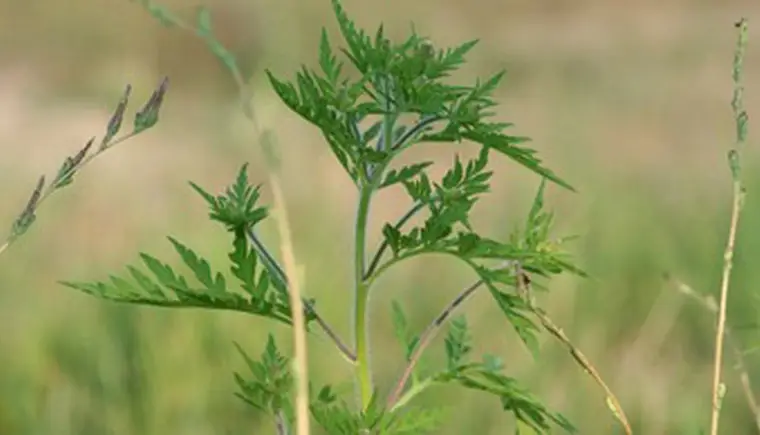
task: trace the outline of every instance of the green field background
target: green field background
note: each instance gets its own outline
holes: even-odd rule
[[[160,310],[108,304],[62,287],[57,280],[100,280],[138,260],[139,251],[173,259],[166,235],[175,236],[223,267],[229,240],[221,228],[207,220],[203,201],[187,185],[188,180],[219,191],[247,160],[254,183],[264,183],[264,201],[270,201],[266,174],[254,132],[236,108],[234,83],[198,40],[185,32],[164,30],[135,3],[125,0],[0,0],[0,224],[10,226],[41,174],[50,174],[93,135],[100,135],[126,83],[133,84],[134,111],[165,74],[172,82],[158,127],[99,157],[67,188],[45,203],[31,232],[0,257],[0,434],[91,435],[109,434],[148,435],[274,434],[274,424],[236,399],[232,372],[244,368],[233,341],[257,355],[271,330],[289,351],[290,337],[286,329],[242,314]],[[466,81],[506,68],[507,76],[497,95],[500,119],[515,123],[514,133],[531,137],[546,163],[578,189],[576,194],[551,186],[546,203],[557,213],[556,235],[579,235],[570,248],[591,279],[563,276],[549,283],[551,292],[541,297],[542,305],[591,360],[618,395],[638,435],[695,434],[709,425],[713,315],[678,293],[666,274],[705,294],[717,294],[730,208],[730,176],[725,157],[735,135],[730,103],[734,23],[741,15],[750,18],[746,105],[750,118],[750,147],[745,162],[748,197],[740,232],[728,316],[760,392],[760,358],[752,350],[760,343],[758,285],[760,258],[760,189],[754,117],[760,117],[760,5],[752,1],[659,0],[634,2],[589,0],[569,1],[343,0],[350,15],[372,31],[383,20],[391,36],[404,37],[412,26],[441,46],[476,38],[482,41],[459,76]],[[356,193],[315,129],[287,111],[264,85],[263,68],[288,78],[301,63],[314,63],[321,25],[338,36],[328,0],[207,0],[222,38],[257,84],[255,104],[263,124],[274,131],[284,162],[285,187],[299,261],[304,265],[305,289],[344,336],[350,337],[351,230]],[[620,434],[601,393],[557,341],[543,334],[540,359],[532,359],[486,294],[474,298],[465,310],[476,337],[475,351],[501,355],[508,371],[576,424],[582,434]],[[449,259],[431,258],[411,262],[389,274],[373,292],[372,325],[373,361],[379,384],[386,387],[400,373],[402,352],[391,331],[390,304],[395,298],[406,305],[414,327],[421,329],[454,294],[474,278],[468,270]],[[491,236],[506,237],[526,212],[539,180],[506,159],[496,160],[493,193],[478,204],[474,223]],[[510,434],[513,422],[492,397],[440,387],[422,400],[450,408],[440,434]],[[728,356],[722,434],[758,433]],[[316,383],[348,381],[349,368],[323,339],[310,340],[310,363]],[[371,242],[377,242],[381,223],[404,212],[403,192],[382,193],[374,208]],[[458,152],[472,156],[476,148],[423,145],[403,158],[412,161],[428,154],[444,165]],[[165,0],[176,12],[193,16],[195,1]],[[274,228],[265,224],[261,234],[276,245]]]

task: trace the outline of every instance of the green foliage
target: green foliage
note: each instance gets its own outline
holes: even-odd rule
[[[453,384],[495,395],[504,410],[513,414],[521,426],[544,434],[553,424],[573,433],[574,427],[563,417],[547,409],[539,400],[503,372],[505,366],[497,356],[484,356],[482,362],[468,362],[473,343],[464,316],[453,319],[445,339],[445,364],[437,369],[419,364],[431,337],[478,286],[484,285],[513,328],[534,355],[538,353],[531,296],[517,291],[519,270],[546,277],[565,272],[583,273],[569,262],[561,248],[565,240],[550,240],[553,215],[545,210],[543,197],[547,180],[567,189],[573,188],[543,165],[535,151],[524,146],[529,139],[505,133],[513,125],[496,120],[494,93],[505,76],[503,71],[471,84],[450,84],[450,76],[460,68],[478,41],[470,41],[452,48],[437,48],[429,40],[414,33],[399,44],[388,39],[381,25],[373,36],[356,27],[338,0],[331,1],[346,48],[335,49],[324,29],[318,45],[318,69],[302,67],[291,82],[266,71],[269,82],[284,104],[320,131],[326,143],[360,193],[355,227],[355,355],[319,316],[311,301],[306,303],[307,322],[315,320],[353,366],[361,397],[359,405],[340,398],[329,384],[309,399],[312,420],[330,434],[432,434],[445,419],[445,411],[411,407],[410,401],[433,385]],[[128,278],[113,276],[107,282],[63,282],[68,286],[102,298],[121,302],[170,307],[191,307],[240,311],[290,324],[291,314],[287,281],[276,259],[254,233],[255,226],[269,217],[267,207],[259,205],[260,186],[251,185],[245,164],[230,187],[217,196],[191,182],[191,186],[208,203],[210,219],[223,225],[232,236],[228,274],[213,271],[209,261],[174,238],[168,238],[189,274],[184,276],[156,257],[140,254],[150,275],[134,266],[127,266]],[[412,332],[401,305],[393,303],[393,323],[404,350],[408,376],[403,376],[386,402],[381,399],[370,371],[366,308],[370,290],[381,275],[399,263],[426,254],[445,254],[468,265],[480,282],[464,292],[421,335]],[[504,156],[540,176],[541,184],[523,228],[516,228],[506,243],[485,236],[473,227],[470,217],[475,203],[490,190],[492,156]],[[285,434],[294,421],[293,380],[288,359],[279,351],[271,334],[259,362],[251,359],[239,348],[250,373],[235,375],[241,399],[273,417],[279,434]],[[246,85],[234,55],[215,38],[210,11],[201,7],[189,22],[150,0],[140,0],[140,4],[164,25],[186,29],[197,35],[226,67],[246,96]],[[366,264],[367,224],[371,200],[380,189],[402,188],[414,205],[396,222],[382,225],[383,241]],[[397,156],[423,142],[449,143],[460,148],[466,142],[478,147],[477,157],[465,161],[458,155],[440,180],[434,180],[429,171],[432,163],[429,159],[390,169]],[[163,94],[163,84],[134,120],[134,131],[141,131],[155,124]],[[265,138],[268,155],[277,155],[270,137]],[[408,225],[412,217],[424,213],[418,225]],[[121,114],[112,124],[115,131],[121,123]],[[411,116],[414,121],[408,126],[399,122]],[[250,107],[243,105],[249,117],[254,120]]]
[[[477,44],[474,40],[455,48],[436,50],[428,40],[415,34],[396,45],[384,37],[382,25],[373,39],[355,26],[337,0],[332,1],[341,32],[349,48],[341,50],[361,76],[354,81],[342,76],[343,64],[336,59],[327,37],[323,31],[319,53],[321,74],[303,67],[293,82],[281,80],[268,70],[267,74],[275,91],[289,108],[320,129],[333,152],[355,183],[367,182],[371,169],[385,166],[402,151],[422,142],[459,142],[466,140],[503,154],[533,171],[566,187],[570,186],[541,164],[534,151],[520,146],[527,138],[506,135],[503,131],[511,124],[489,121],[495,114],[489,110],[497,105],[491,96],[503,77],[503,72],[469,86],[445,84],[442,79],[446,78],[465,62],[465,55]],[[372,115],[386,115],[394,120],[403,114],[417,115],[420,119],[410,128],[391,130],[392,137],[385,137],[378,122],[362,134],[356,125]],[[371,147],[371,141],[379,135],[377,146]],[[401,170],[414,173],[416,165]]]
[[[191,182],[191,186],[204,198],[210,209],[210,218],[225,225],[227,229],[234,232],[247,231],[268,216],[268,210],[264,207],[257,207],[257,202],[259,198],[259,187],[251,186],[248,181],[247,164],[241,167],[234,184],[227,188],[224,195],[215,196],[207,192],[196,184]]]
[[[414,348],[418,345],[419,338],[411,332],[406,316],[400,303],[393,301],[392,306],[392,319],[396,338],[400,341],[404,348],[405,359],[409,362]]]
[[[293,378],[289,366],[289,360],[280,353],[276,346],[273,336],[270,334],[264,351],[261,356],[261,361],[253,361],[240,346],[236,344],[237,349],[245,361],[252,379],[235,372],[235,380],[240,390],[236,395],[252,406],[263,412],[267,412],[276,415],[283,411],[292,420],[293,409],[288,396],[293,384]]]
[[[468,332],[466,318],[462,316],[458,318],[452,319],[449,331],[445,339],[445,346],[447,361],[447,368],[454,371],[462,362],[464,358],[471,350],[471,338]]]
[[[166,307],[202,308],[232,310],[265,317],[288,324],[292,321],[290,302],[284,284],[279,277],[273,277],[267,269],[259,267],[260,260],[247,236],[247,231],[267,216],[267,208],[257,206],[258,189],[249,184],[246,171],[247,165],[243,165],[234,183],[225,190],[225,194],[214,196],[193,183],[190,184],[208,203],[211,219],[220,223],[233,235],[232,250],[229,254],[231,275],[237,280],[237,286],[232,285],[222,273],[212,271],[209,261],[174,238],[168,237],[171,244],[185,266],[190,270],[192,278],[179,274],[168,264],[145,253],[140,254],[143,264],[153,276],[148,275],[135,266],[127,266],[128,278],[113,276],[106,282],[62,282],[67,286],[111,301]],[[193,278],[201,287],[190,285]]]
[[[358,413],[347,403],[338,399],[333,395],[321,395],[311,406],[311,411],[315,421],[330,435],[352,435],[366,433],[389,435],[429,434],[434,432],[440,425],[444,415],[443,410],[434,408],[410,408],[400,412],[389,412],[383,409],[376,396],[374,396],[367,409]]]
[[[456,383],[464,387],[489,393],[498,397],[502,407],[506,411],[511,411],[519,421],[538,431],[547,431],[551,428],[549,423],[553,422],[569,432],[575,432],[574,426],[561,415],[548,411],[544,405],[524,388],[520,387],[516,380],[502,374],[504,366],[499,358],[489,355],[484,356],[482,362],[467,362],[466,358],[472,350],[470,344],[471,340],[466,321],[463,316],[452,321],[444,343],[447,357],[447,370],[431,377],[431,383]]]

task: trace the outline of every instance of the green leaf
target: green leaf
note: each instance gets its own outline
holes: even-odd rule
[[[242,233],[237,233],[233,243],[234,250],[228,255],[233,264],[231,270],[234,276],[240,280],[243,290],[252,296],[257,297],[263,296],[269,287],[268,272],[262,272],[258,284],[256,280],[256,273],[257,259],[256,254],[249,246],[246,235]]]
[[[464,359],[472,349],[471,344],[472,338],[469,333],[465,316],[460,316],[451,320],[448,332],[444,341],[447,360],[447,366],[449,370],[454,370],[464,362]]]
[[[412,333],[401,304],[394,300],[392,303],[392,319],[395,335],[404,347],[404,353],[406,361],[409,361],[419,339],[416,335]]]
[[[528,220],[527,225],[529,227],[540,219],[541,213],[543,209],[544,201],[544,195],[546,183],[546,179],[542,178],[538,191],[535,197],[530,211],[528,215]]]
[[[372,51],[372,44],[369,37],[362,30],[357,28],[354,23],[348,16],[339,0],[332,0],[332,6],[340,28],[341,33],[349,48],[343,51],[362,74],[366,73],[369,66],[368,57]]]
[[[319,61],[322,71],[325,75],[329,84],[332,85],[332,90],[336,87],[340,78],[340,73],[342,68],[342,64],[338,62],[332,51],[326,29],[323,28],[322,31],[319,50]]]
[[[212,19],[210,12],[208,8],[204,6],[199,6],[196,11],[196,31],[199,36],[203,38],[208,38],[213,37]]]
[[[508,294],[500,291],[490,281],[486,279],[485,283],[490,293],[503,313],[507,318],[523,342],[534,357],[538,358],[539,348],[536,336],[539,328],[529,319],[529,308],[523,299],[516,295]]]
[[[409,165],[397,170],[389,170],[379,188],[380,189],[401,183],[404,183],[416,177],[430,166],[434,163],[433,162],[428,161]]]
[[[451,48],[438,52],[436,56],[436,62],[428,64],[426,71],[426,75],[431,78],[441,78],[448,77],[450,73],[458,69],[461,65],[465,63],[465,56],[478,44],[479,40],[475,39],[464,43],[455,48]]]
[[[477,363],[460,366],[456,369],[441,373],[434,378],[437,383],[455,383],[466,388],[485,392],[498,397],[504,410],[513,413],[520,424],[528,427],[540,433],[549,433],[552,423],[571,433],[576,433],[574,426],[562,415],[551,411],[527,390],[519,385],[516,380]]]
[[[216,293],[225,293],[227,289],[226,281],[221,273],[217,273],[213,276],[209,263],[204,259],[200,257],[190,249],[172,237],[168,238],[186,265],[193,271],[195,278],[203,284],[209,292]]]
[[[230,232],[236,232],[240,230],[247,231],[268,216],[268,209],[257,205],[260,195],[260,186],[254,186],[249,183],[247,172],[248,163],[242,165],[234,183],[226,188],[223,195],[214,196],[193,182],[190,182],[191,187],[207,202],[210,211],[209,216],[212,220],[222,223]]]
[[[255,408],[273,416],[282,411],[292,420],[293,406],[291,402],[290,395],[293,386],[294,378],[290,370],[290,362],[288,358],[284,357],[278,349],[273,336],[269,333],[266,346],[262,353],[259,361],[255,361],[246,354],[239,344],[234,344],[246,363],[248,370],[248,375],[243,375],[236,371],[234,377],[239,390],[235,395]]]
[[[291,324],[291,310],[288,299],[283,297],[274,297],[264,290],[268,285],[265,279],[259,278],[254,294],[247,292],[246,296],[229,287],[222,274],[213,272],[208,261],[186,246],[175,239],[169,238],[176,251],[193,276],[203,287],[197,288],[189,284],[191,280],[175,271],[171,266],[150,255],[144,253],[140,254],[143,263],[152,276],[140,271],[136,266],[127,266],[127,273],[132,280],[111,275],[110,281],[82,282],[64,281],[60,284],[100,298],[117,302],[161,307],[184,308],[200,308],[237,311],[269,318],[287,324]],[[245,266],[250,268],[244,271],[256,275],[258,271],[250,269],[254,265],[241,263],[233,265],[233,274],[237,273],[241,275]],[[247,280],[242,286],[245,291]]]
[[[440,428],[448,413],[446,408],[440,407],[406,407],[389,418],[382,432],[383,435],[417,435],[438,433]]]

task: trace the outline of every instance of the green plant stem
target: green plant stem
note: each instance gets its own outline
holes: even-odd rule
[[[452,253],[444,250],[429,248],[423,248],[405,253],[392,258],[378,266],[375,270],[373,274],[366,279],[365,283],[370,286],[381,276],[397,264],[425,254],[438,254],[451,255],[459,259],[459,257]]]
[[[366,234],[372,196],[377,189],[382,179],[384,171],[392,158],[390,155],[384,163],[375,165],[370,168],[365,167],[360,173],[367,174],[360,186],[360,196],[358,204],[355,231],[355,245],[354,274],[355,278],[354,325],[357,379],[359,386],[360,403],[363,410],[367,409],[374,393],[371,366],[371,356],[368,329],[368,322],[367,309],[371,284],[365,274],[366,268]],[[394,144],[393,137],[393,131],[398,115],[393,113],[394,107],[390,97],[392,86],[390,77],[384,77],[380,81],[384,97],[383,135],[378,147],[385,151],[390,153]]]
[[[373,257],[364,275],[365,279],[373,275],[379,266],[382,257],[389,247],[388,240],[383,240],[380,245],[380,246]],[[399,230],[414,216],[426,206],[422,203],[417,203],[394,224],[395,229]]]
[[[372,193],[371,185],[361,187],[360,197],[358,205],[355,232],[355,250],[354,267],[355,283],[354,320],[354,328],[356,356],[356,367],[358,386],[362,410],[368,406],[373,394],[373,388],[370,361],[370,352],[368,340],[367,309],[370,284],[364,279],[365,257],[366,230]]]
[[[392,145],[391,150],[395,153],[399,153],[419,134],[424,131],[434,123],[442,119],[437,116],[429,116],[421,119],[411,128],[406,132],[396,141]],[[374,273],[389,246],[387,240],[383,240],[380,246],[370,262],[369,266],[364,273],[365,280]],[[414,216],[426,206],[422,203],[417,203],[394,224],[394,228],[398,230],[410,220]],[[382,140],[388,137],[389,131],[392,132],[392,125],[385,124],[385,132]]]
[[[428,116],[421,119],[411,128],[400,137],[398,141],[395,142],[391,149],[396,152],[410,144],[412,139],[415,139],[416,136],[426,130],[434,123],[442,120],[442,118],[438,116]]]

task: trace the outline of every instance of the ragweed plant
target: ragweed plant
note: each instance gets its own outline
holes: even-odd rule
[[[465,63],[465,57],[477,40],[444,50],[415,33],[399,43],[387,39],[382,26],[372,35],[356,27],[338,0],[331,1],[346,48],[335,50],[324,29],[318,48],[318,69],[302,68],[291,81],[267,70],[268,81],[284,104],[317,129],[359,194],[353,231],[355,252],[350,262],[353,274],[353,343],[346,344],[319,313],[315,301],[301,296],[291,250],[286,242],[282,262],[256,235],[257,226],[270,217],[270,208],[260,202],[260,185],[251,182],[245,164],[225,191],[215,194],[191,182],[192,187],[208,205],[210,219],[228,230],[231,246],[227,271],[214,271],[202,255],[173,237],[168,239],[188,272],[178,272],[167,262],[143,253],[141,267],[128,265],[126,274],[98,282],[64,282],[69,287],[112,301],[168,307],[235,310],[294,327],[296,367],[282,352],[271,334],[258,361],[239,349],[249,371],[235,375],[241,399],[273,417],[277,433],[307,433],[314,423],[330,434],[416,434],[433,432],[444,417],[435,409],[414,407],[415,399],[437,385],[454,384],[496,396],[504,410],[515,415],[519,433],[545,433],[555,424],[569,432],[576,431],[567,419],[543,405],[539,399],[506,374],[506,364],[495,355],[472,358],[472,339],[465,317],[451,315],[479,289],[485,289],[530,352],[538,354],[537,337],[541,325],[569,345],[575,357],[579,353],[536,305],[530,284],[533,279],[568,272],[583,274],[562,250],[564,239],[551,239],[553,215],[544,208],[543,195],[547,182],[573,189],[542,163],[526,138],[506,133],[512,125],[496,120],[493,93],[504,77],[503,71],[471,84],[449,84],[449,77]],[[369,297],[380,277],[406,261],[428,254],[444,254],[467,265],[479,281],[461,292],[420,335],[410,331],[403,308],[396,302],[391,313],[406,354],[406,368],[394,385],[378,385],[371,365],[368,309]],[[540,176],[538,191],[524,223],[504,242],[483,235],[470,223],[474,204],[491,189],[491,159],[505,157]],[[316,388],[306,382],[305,346],[298,347],[299,331],[313,332],[315,325],[332,340],[351,368],[358,398],[341,397],[333,384]],[[244,113],[258,127],[250,102],[250,90],[234,56],[214,36],[209,10],[200,8],[194,21],[186,20],[150,0],[138,2],[164,25],[189,30],[201,39],[231,73],[240,88]],[[455,158],[440,180],[430,173],[430,159],[394,167],[400,154],[425,142],[479,146],[477,157],[470,159]],[[374,197],[383,189],[401,189],[414,205],[396,221],[384,223],[379,246],[368,246],[368,222]],[[269,175],[282,236],[288,234],[278,177],[278,152],[271,135],[262,131],[260,140],[273,171]],[[417,365],[436,333],[445,328],[445,360],[440,364]],[[611,400],[617,416],[623,415],[616,400]]]

